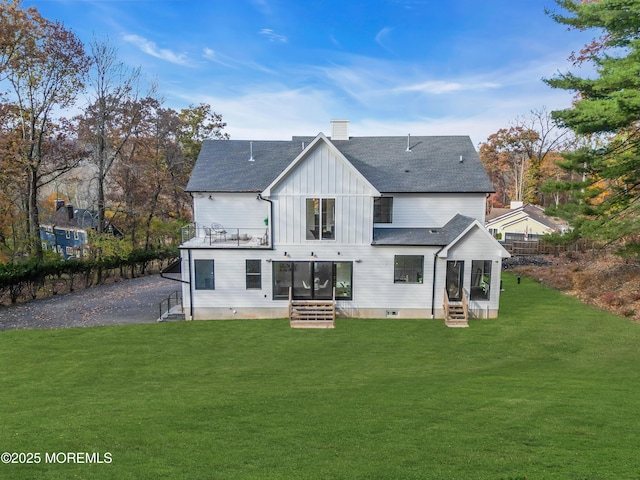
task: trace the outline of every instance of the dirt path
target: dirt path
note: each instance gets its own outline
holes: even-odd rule
[[[58,328],[144,323],[155,323],[159,317],[158,304],[173,292],[180,289],[180,283],[162,278],[158,274],[95,287],[84,290],[7,307],[0,307],[0,330]]]

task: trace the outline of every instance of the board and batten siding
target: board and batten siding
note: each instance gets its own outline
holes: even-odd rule
[[[372,240],[373,193],[361,175],[324,144],[319,144],[270,192],[274,207],[274,244],[280,245],[313,244],[319,241],[306,239],[306,198],[335,198],[335,222],[336,238],[331,241],[335,244],[370,244]]]
[[[392,223],[384,224],[376,224],[376,227],[385,228],[441,227],[458,214],[474,218],[483,223],[485,218],[485,193],[422,193],[420,194],[386,194],[385,196],[393,197],[393,214]]]

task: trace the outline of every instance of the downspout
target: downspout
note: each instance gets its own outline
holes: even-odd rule
[[[445,247],[446,245],[440,248],[434,255],[433,277],[432,284],[432,297],[431,318],[434,319],[435,317],[435,306],[436,284],[436,267],[437,263],[438,255]]]
[[[193,320],[194,311],[193,296],[193,292],[192,269],[192,250],[188,248],[188,258],[189,268],[188,266],[189,274],[189,287],[190,309],[190,319]]]
[[[262,193],[258,193],[257,198],[259,200],[265,201],[270,203],[269,224],[270,222],[270,249],[273,250],[274,248],[274,234],[273,209],[273,201],[270,199],[265,198],[260,194]]]

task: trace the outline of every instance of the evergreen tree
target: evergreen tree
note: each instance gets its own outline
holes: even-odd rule
[[[601,35],[572,58],[576,67],[585,64],[593,66],[595,73],[582,77],[570,73],[560,74],[545,81],[552,87],[576,92],[576,99],[571,108],[552,112],[553,118],[560,124],[585,137],[584,146],[565,156],[561,166],[569,171],[580,174],[580,181],[556,185],[557,189],[571,191],[574,201],[558,209],[557,213],[572,221],[577,235],[619,245],[621,254],[640,256],[640,0],[555,0],[565,13],[550,12],[551,17],[557,22],[579,30],[595,29]]]

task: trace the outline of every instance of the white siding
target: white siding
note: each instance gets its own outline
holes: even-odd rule
[[[189,285],[183,283],[183,295],[185,310],[188,316],[191,297],[198,309],[217,309],[221,318],[246,318],[244,309],[259,309],[288,308],[287,300],[272,300],[272,261],[328,261],[351,262],[353,267],[352,301],[338,301],[338,307],[342,314],[350,316],[371,316],[368,312],[375,311],[374,316],[383,316],[386,310],[397,310],[400,318],[410,316],[429,319],[431,309],[433,264],[436,247],[386,247],[334,245],[323,244],[314,246],[303,245],[282,247],[275,250],[215,250],[195,249],[191,251],[192,263],[196,259],[213,259],[215,267],[215,290],[192,290]],[[423,284],[394,283],[394,255],[424,255]],[[245,259],[260,259],[262,268],[262,290],[246,290]],[[183,250],[183,280],[188,281],[188,252]],[[442,300],[441,295],[436,298],[436,306]]]
[[[477,219],[484,224],[485,212],[485,195],[481,193],[454,194],[435,193],[431,194],[388,194],[384,196],[393,196],[393,224],[376,224],[376,227],[394,227],[398,228],[405,227],[437,227],[442,226],[457,214],[460,214]]]
[[[360,174],[351,167],[323,143],[319,143],[317,147],[295,168],[288,175],[272,192],[271,198],[274,205],[274,244],[279,245],[291,245],[329,243],[340,244],[370,244],[372,237],[372,192]],[[332,240],[306,240],[307,229],[305,212],[307,198],[335,198],[336,223],[335,227],[336,237]]]
[[[199,309],[217,309],[219,313],[215,316],[219,318],[249,318],[240,309],[263,307],[287,307],[287,302],[276,304],[272,301],[271,282],[271,264],[265,260],[273,256],[273,252],[269,250],[214,250],[197,249],[191,251],[191,267],[193,272],[194,259],[214,259],[214,272],[215,290],[197,290],[189,284],[183,284],[183,302],[188,319],[190,312],[190,300]],[[246,289],[246,261],[248,260],[261,260],[262,276],[262,289]],[[190,281],[195,285],[193,278],[189,278],[187,267],[189,263],[187,251],[182,251],[182,268],[184,281]],[[201,317],[196,313],[196,318]]]
[[[270,206],[268,202],[257,199],[257,193],[211,193],[211,200],[208,193],[194,195],[194,220],[200,226],[209,226],[213,223],[218,223],[227,228],[239,228],[243,229],[256,228],[264,228],[264,219],[270,216]]]
[[[499,306],[501,263],[501,254],[499,244],[491,239],[488,235],[475,226],[453,247],[449,250],[447,259],[439,259],[438,264],[438,269],[440,273],[436,287],[442,297],[444,290],[446,266],[446,260],[464,260],[464,275],[463,284],[466,291],[470,292],[471,278],[471,266],[473,260],[490,260],[492,263],[490,293],[490,301],[470,301],[470,308],[476,316],[486,316],[487,307],[491,312],[495,313]]]

